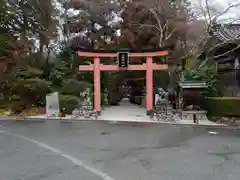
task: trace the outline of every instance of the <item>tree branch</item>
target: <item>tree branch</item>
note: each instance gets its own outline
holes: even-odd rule
[[[154,16],[157,22],[158,26],[161,30],[162,32],[163,30],[160,19],[159,19],[157,14],[155,10],[152,8],[149,9],[149,10]]]
[[[162,31],[167,31],[168,27],[169,21],[167,20],[162,29],[164,30]]]
[[[236,7],[240,5],[240,3],[236,3],[238,4],[233,4],[229,6],[222,12],[213,18],[212,22],[215,22],[218,18],[226,13],[231,9]],[[206,0],[206,1],[207,1],[208,0]]]
[[[225,45],[229,43],[235,43],[235,42],[240,40],[240,38],[235,38],[237,39],[231,39],[220,43],[216,45],[211,48],[210,49],[208,52],[211,52],[215,49],[220,48],[220,47]]]
[[[208,26],[208,28],[211,27],[212,21],[210,10],[208,2],[208,0],[205,0],[206,7],[207,13],[207,17],[209,18],[209,22],[210,26]]]
[[[239,49],[240,47],[240,43],[239,45],[231,50],[219,55],[215,56],[214,55],[214,59],[215,59],[228,55],[230,53],[234,52],[234,51]]]
[[[169,33],[165,39],[166,40],[168,40],[170,37],[171,39],[171,37],[177,29],[178,28],[174,28],[170,34]]]
[[[165,28],[165,37],[167,37],[168,32],[168,28],[169,26],[168,25],[169,21],[167,21],[165,25],[166,25]]]
[[[205,39],[205,36],[203,36],[200,41],[201,42],[197,43],[189,49],[187,53],[182,57],[180,58],[183,59],[184,59],[188,57],[189,55],[190,57],[190,55],[193,51],[196,47],[197,48],[198,45],[202,43]]]
[[[163,36],[164,31],[163,33],[163,28],[161,22],[161,21],[158,16],[158,15],[154,9],[152,8],[151,8],[148,10],[152,13],[156,20],[158,25],[158,27],[160,30],[159,45],[162,46],[163,44],[163,38],[164,34]]]
[[[208,27],[208,23],[207,20],[208,22],[207,17],[204,7],[203,8],[202,4],[201,0],[198,1],[200,6],[200,10],[204,17],[205,27]]]
[[[132,23],[130,25],[140,26],[140,28],[147,27],[154,28],[158,30],[160,33],[161,31],[156,25],[148,24]]]

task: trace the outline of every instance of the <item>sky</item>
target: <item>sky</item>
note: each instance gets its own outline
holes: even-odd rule
[[[235,8],[233,8],[229,11],[230,12],[226,14],[225,17],[222,18],[227,18],[232,17],[233,19],[237,17],[235,16],[240,16],[240,6],[239,6]],[[224,0],[220,1],[222,0],[217,0],[217,2],[220,6],[223,10],[224,9],[229,6],[228,4],[234,3],[238,4],[236,3],[240,3],[240,0],[234,0],[236,1],[230,0]]]
[[[210,7],[214,7],[216,9],[220,12],[222,12],[231,5],[240,3],[240,0],[208,0],[208,3]],[[236,18],[240,19],[240,6],[237,7],[233,8],[232,8],[226,13],[219,18],[220,21],[224,23],[230,22],[233,20],[231,19],[236,19]],[[200,6],[198,5],[202,4],[204,8],[204,5],[206,0],[191,0],[192,5],[195,6]]]

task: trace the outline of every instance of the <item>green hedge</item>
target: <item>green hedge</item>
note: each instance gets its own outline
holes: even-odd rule
[[[92,85],[90,83],[82,81],[78,81],[73,79],[67,79],[62,82],[61,94],[77,96],[79,97],[80,96],[80,92],[82,92],[87,88],[92,88]]]
[[[64,112],[68,114],[71,114],[72,112],[76,107],[81,100],[80,98],[75,96],[69,95],[60,95],[60,109],[63,113]]]
[[[27,107],[25,103],[20,101],[15,101],[17,102],[13,102],[10,104],[10,108],[13,113],[16,114],[22,113]]]
[[[210,97],[206,99],[204,99],[202,104],[204,109],[206,109],[208,112],[209,116],[222,117],[240,117],[240,110],[239,112],[240,106],[240,98],[232,97]]]
[[[7,107],[6,106],[6,100],[5,99],[0,97],[0,109],[3,108]]]

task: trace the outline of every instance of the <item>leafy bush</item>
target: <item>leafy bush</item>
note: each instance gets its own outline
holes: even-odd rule
[[[43,79],[33,78],[35,79],[16,79],[16,80],[12,85],[12,92],[17,95],[22,98],[20,99],[28,103],[37,104],[40,102],[38,101],[44,101],[45,99],[46,94],[50,92],[51,87],[51,83]]]
[[[184,79],[187,81],[203,81],[207,83],[208,89],[207,96],[219,96],[221,95],[220,88],[220,82],[218,78],[218,72],[216,64],[214,61],[207,59],[203,61],[201,61],[198,63],[193,67],[186,68],[183,72]]]
[[[0,95],[0,109],[3,108],[7,107],[6,106],[6,102],[4,98],[5,97],[1,97]]]
[[[101,93],[101,106],[104,106],[105,101],[103,100],[105,100],[105,96],[104,93]]]
[[[16,78],[21,78],[25,79],[30,78],[35,78],[39,77],[43,75],[43,72],[39,69],[29,66],[25,67],[22,67],[17,69],[13,72],[13,76]]]
[[[49,80],[51,80],[53,84],[59,86],[62,82],[63,79],[67,77],[70,73],[70,71],[67,63],[62,61],[62,62],[55,64],[49,75]]]
[[[70,95],[60,95],[60,107],[61,111],[63,111],[68,114],[71,114],[72,112],[76,107],[80,101],[81,99],[78,97]]]
[[[209,115],[209,116],[222,117],[240,117],[240,113],[239,109],[240,105],[240,98],[230,97],[210,97],[206,99],[204,99],[202,104],[203,108],[207,110]]]
[[[46,114],[46,108],[32,107],[34,108],[31,108],[23,112],[28,116],[33,116],[42,114],[42,115]]]
[[[26,105],[22,102],[18,101],[16,102],[12,102],[10,108],[13,113],[18,114],[22,112],[26,109]]]
[[[46,94],[50,92],[51,90],[51,82],[47,81],[46,80],[42,78],[43,72],[40,70],[36,68],[30,66],[26,66],[24,67],[19,67],[13,70],[4,84],[4,94],[6,98],[7,99],[11,102],[20,101],[27,107],[31,107],[37,105],[37,106],[42,105],[44,105],[45,99]],[[17,98],[18,100],[15,99]]]
[[[61,94],[64,94],[76,96],[80,96],[80,93],[84,91],[86,88],[90,88],[93,86],[87,82],[74,80],[75,79],[67,79],[62,82]]]

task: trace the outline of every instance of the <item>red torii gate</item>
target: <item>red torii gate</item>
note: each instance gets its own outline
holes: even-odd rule
[[[123,51],[129,53],[129,57],[146,57],[146,63],[137,65],[131,65],[129,64],[127,68],[123,68],[126,70],[134,71],[145,70],[146,72],[146,108],[148,116],[152,112],[153,108],[153,70],[164,70],[168,69],[168,65],[166,64],[159,64],[153,63],[153,57],[158,56],[166,56],[170,53],[169,52],[166,48],[165,51],[162,47],[157,49],[153,49],[137,50],[138,51],[131,50]],[[83,49],[77,51],[78,56],[88,57],[92,57],[93,59],[93,64],[85,65],[80,65],[79,67],[79,71],[93,71],[94,73],[94,111],[98,113],[100,113],[101,109],[101,93],[100,72],[103,71],[117,71],[122,70],[124,69],[118,67],[117,63],[116,65],[104,65],[100,63],[100,58],[103,57],[118,57],[118,52],[114,52],[103,50],[92,50],[90,51]]]

